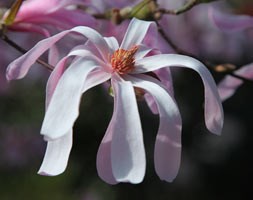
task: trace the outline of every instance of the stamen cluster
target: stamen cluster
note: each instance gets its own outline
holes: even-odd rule
[[[135,60],[134,55],[137,51],[138,50],[138,46],[135,46],[130,49],[131,50],[120,49],[116,50],[111,57],[111,60],[110,60],[113,70],[122,75],[130,72],[134,69]]]

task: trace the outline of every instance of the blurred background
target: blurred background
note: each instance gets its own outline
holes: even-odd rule
[[[235,95],[223,103],[225,116],[225,122],[222,135],[218,136],[211,134],[204,125],[203,99],[203,85],[197,74],[189,70],[173,69],[173,74],[175,97],[179,106],[183,121],[181,166],[177,178],[171,183],[161,181],[155,173],[153,160],[154,144],[158,126],[159,118],[150,112],[145,102],[139,102],[139,109],[142,122],[147,159],[147,166],[146,175],[142,183],[135,185],[124,183],[111,186],[102,181],[98,176],[96,170],[96,153],[111,118],[113,106],[113,100],[104,87],[99,86],[90,90],[83,96],[80,108],[80,114],[74,126],[74,143],[67,169],[63,174],[55,177],[48,177],[36,175],[42,161],[46,146],[40,133],[40,129],[45,110],[44,102],[46,82],[49,72],[37,64],[25,79],[14,81],[7,83],[4,77],[4,72],[7,65],[14,58],[20,55],[17,51],[0,40],[0,48],[6,57],[0,61],[1,66],[0,115],[0,200],[30,199],[44,200],[48,199],[61,200],[137,200],[171,199],[176,200],[211,200],[252,199],[253,157],[253,136],[252,132],[253,114],[252,104],[253,100],[253,83],[243,84],[237,91]],[[189,22],[189,15],[205,14],[206,4],[180,16],[180,20],[192,25],[189,27],[172,25],[174,31],[183,35],[185,30],[191,31],[196,39],[196,45],[202,49],[209,49],[208,42],[210,27],[206,28],[203,23],[192,24],[193,20]],[[224,62],[232,61],[241,67],[252,60],[252,43],[237,39],[236,47],[241,46],[235,51],[247,52],[237,58],[222,55],[229,55],[225,48],[219,58],[215,52],[198,50],[201,57],[214,62],[224,59]],[[20,40],[25,46],[30,38],[19,34]],[[222,41],[229,47],[229,41],[233,40],[235,36],[224,41],[227,35],[222,35]],[[189,38],[181,38],[179,46],[184,48],[181,44],[189,44]],[[218,76],[214,73],[214,77],[218,83],[223,76]],[[176,37],[173,32],[168,32],[171,38]],[[219,46],[212,46],[212,49],[220,49]],[[168,20],[175,21],[175,15]]]

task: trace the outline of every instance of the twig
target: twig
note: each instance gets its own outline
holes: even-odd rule
[[[178,15],[183,13],[189,10],[197,4],[199,3],[198,0],[188,0],[181,8],[173,10],[169,10],[165,9],[162,8],[157,10],[156,12],[160,12],[162,14],[167,14]]]

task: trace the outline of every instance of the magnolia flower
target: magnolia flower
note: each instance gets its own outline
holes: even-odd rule
[[[222,101],[224,101],[231,97],[236,91],[243,83],[243,81],[239,79],[229,75],[227,75],[218,85],[218,91],[220,95]],[[253,63],[252,63],[242,67],[234,72],[235,74],[247,79],[252,80],[253,80]]]
[[[146,163],[141,123],[136,100],[135,90],[143,90],[154,99],[155,105],[160,116],[160,121],[154,150],[155,170],[161,179],[171,182],[176,176],[179,169],[181,153],[181,130],[182,124],[180,114],[174,99],[160,80],[149,75],[152,71],[173,66],[190,68],[196,71],[202,79],[205,90],[205,122],[208,129],[215,134],[220,134],[223,123],[223,111],[215,83],[211,75],[204,65],[193,58],[181,55],[171,54],[147,55],[151,49],[141,44],[150,26],[155,26],[154,22],[149,22],[133,19],[130,23],[123,40],[120,45],[114,37],[104,38],[96,31],[88,27],[80,26],[63,32],[41,41],[25,54],[10,64],[7,70],[7,79],[18,79],[25,76],[36,59],[59,40],[69,33],[78,33],[88,38],[88,42],[84,45],[77,46],[66,56],[58,62],[49,79],[47,86],[46,113],[41,130],[41,134],[48,143],[46,153],[39,174],[54,175],[62,173],[66,167],[72,143],[72,127],[78,115],[79,106],[82,94],[90,88],[109,80],[112,86],[114,95],[114,113],[99,148],[97,156],[97,168],[99,176],[108,183],[113,184],[120,182],[140,183],[143,179],[145,173]],[[75,56],[68,68],[66,65],[68,58]]]
[[[25,0],[22,4],[17,14],[13,23],[8,26],[9,29],[16,31],[35,32],[49,37],[49,25],[51,29],[61,28],[59,29],[69,29],[76,26],[81,25],[86,25],[90,26],[95,24],[95,19],[89,15],[82,12],[77,9],[72,9],[68,6],[79,5],[85,5],[87,4],[85,0],[46,0],[42,1],[38,0]],[[8,10],[3,17],[3,20],[7,16],[10,11]]]

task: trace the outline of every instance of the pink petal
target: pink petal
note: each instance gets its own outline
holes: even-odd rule
[[[48,63],[53,66],[55,66],[59,60],[60,59],[60,55],[58,54],[60,54],[58,48],[57,49],[56,45],[54,45],[49,49],[48,58]]]
[[[60,10],[64,10],[66,6],[71,5],[85,5],[83,0],[82,1],[80,0],[79,1],[75,0],[42,0],[44,1],[36,0],[30,0],[28,1],[24,1],[17,15],[16,20],[16,21],[20,22],[21,21],[31,20],[40,16],[44,16],[48,14],[56,12]]]
[[[165,87],[167,92],[172,96],[174,96],[173,82],[171,74],[171,70],[168,68],[163,68],[155,71],[154,72]]]
[[[98,174],[99,175],[101,179],[110,184],[117,184],[118,182],[114,177],[112,170],[112,166],[111,149],[111,144],[113,132],[113,127],[116,122],[117,124],[117,118],[116,120],[115,115],[113,115],[113,116],[108,127],[104,136],[99,147],[97,155],[97,160],[96,162]],[[116,103],[114,103],[114,113],[118,112],[117,111]]]
[[[240,87],[243,83],[243,81],[234,77],[227,75],[218,85],[218,90],[221,100],[224,101],[233,96],[239,86]]]
[[[154,115],[155,114],[159,114],[158,108],[154,98],[153,97],[153,96],[148,93],[147,92],[144,96],[146,102],[148,106]]]
[[[136,19],[137,18],[133,18],[130,23],[127,30],[122,42],[120,48],[125,49],[129,49],[132,47],[136,45],[139,45],[143,40],[147,33],[148,29],[153,22],[149,22]]]
[[[170,67],[172,66],[189,68],[195,70],[200,76],[203,82],[205,89],[205,122],[207,127],[211,132],[216,134],[220,134],[222,129],[224,117],[223,114],[223,110],[219,95],[217,89],[215,82],[212,76],[205,66],[197,60],[193,58],[186,56],[174,54],[163,54],[159,55],[156,55],[148,57],[144,57],[143,59],[136,61],[134,73],[136,74],[140,73],[144,73],[166,67]]]
[[[127,80],[131,81],[135,87],[141,88],[147,91],[155,99],[158,109],[160,117],[160,122],[155,145],[155,157],[154,155],[155,163],[155,168],[158,175],[160,179],[172,182],[178,173],[180,165],[181,155],[181,135],[182,123],[180,114],[177,106],[173,99],[165,89],[163,85],[157,80],[151,77],[144,75],[137,75],[133,76],[128,76]]]
[[[112,135],[111,147],[112,171],[115,179],[119,182],[130,182],[135,184],[139,183],[143,180],[145,172],[146,163],[142,132],[141,124],[138,111],[135,95],[133,87],[130,82],[117,82],[116,80],[112,80],[113,89],[115,94],[115,110],[113,114],[110,130]]]
[[[233,95],[236,91],[243,83],[243,81],[237,78],[227,75],[218,85],[218,91],[220,96],[223,102],[224,101],[226,100]],[[250,64],[245,66],[235,71],[235,74],[248,79],[251,80],[253,80],[253,63]]]
[[[98,67],[97,62],[92,59],[84,58],[83,59],[79,59],[74,62],[64,73],[61,77],[56,87],[50,102],[47,110],[45,116],[41,130],[41,134],[45,136],[46,140],[53,140],[61,137],[67,133],[72,127],[78,115],[78,110],[82,93],[82,89],[85,82],[87,75],[94,69]]]
[[[234,15],[229,13],[225,13],[214,8],[210,8],[209,12],[209,16],[213,21],[217,27],[224,31],[238,31],[243,30],[248,28],[253,27],[253,17],[245,15]]]
[[[37,24],[31,24],[23,23],[21,24],[15,24],[9,28],[10,30],[14,31],[25,32],[36,33],[42,35],[46,37],[49,37],[50,35],[47,29],[46,29],[41,26],[35,25]]]
[[[157,70],[153,71],[165,87],[166,91],[172,96],[174,96],[173,82],[170,69],[168,68],[164,68]],[[153,114],[158,114],[158,109],[154,99],[150,94],[145,94],[145,99],[147,103]]]
[[[72,146],[72,130],[68,132],[68,133],[61,137],[56,140],[47,142],[47,147],[43,162],[38,172],[38,174],[42,175],[53,176],[58,175],[65,171],[68,161],[69,156]]]

